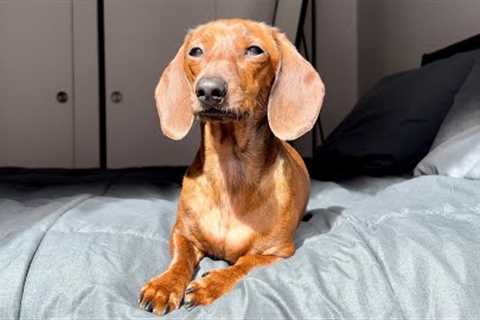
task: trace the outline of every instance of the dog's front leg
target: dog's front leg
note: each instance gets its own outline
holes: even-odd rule
[[[178,232],[174,229],[170,243],[172,255],[172,260],[167,270],[161,274],[151,279],[141,290],[139,301],[140,307],[148,311],[158,314],[165,314],[179,307],[183,297],[186,287],[191,280],[195,268],[203,255],[192,243]]]
[[[194,281],[190,284],[185,292],[185,296],[184,300],[186,307],[191,308],[200,305],[204,305],[209,304],[232,289],[246,274],[254,268],[269,265],[283,258],[284,257],[269,255],[247,255],[239,258],[235,264],[226,268],[212,271],[206,273],[201,278]],[[293,255],[294,248],[292,252]]]

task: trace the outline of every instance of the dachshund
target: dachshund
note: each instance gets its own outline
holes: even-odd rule
[[[242,19],[226,19],[211,22],[197,27],[189,32],[177,54],[165,69],[155,90],[155,97],[162,133],[173,140],[182,139],[189,131],[195,118],[199,120],[201,131],[201,144],[192,165],[186,170],[178,203],[177,217],[169,242],[172,259],[166,271],[148,281],[140,293],[139,304],[142,309],[162,315],[178,308],[183,304],[189,309],[199,305],[206,305],[228,292],[253,268],[268,265],[293,255],[295,251],[294,234],[305,211],[310,189],[310,179],[302,157],[286,141],[298,138],[313,127],[321,108],[325,91],[324,84],[316,71],[297,51],[284,34],[266,24]],[[198,263],[205,256],[226,260],[230,265],[226,268],[214,270],[193,281],[192,277]]]

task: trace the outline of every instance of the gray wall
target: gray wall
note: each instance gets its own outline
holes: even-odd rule
[[[326,95],[321,114],[321,118],[325,133],[331,132],[351,109],[357,98],[358,94],[358,77],[357,72],[358,68],[357,41],[357,0],[317,0],[317,62],[318,70],[326,86]]]
[[[357,98],[358,84],[358,78],[357,71],[358,67],[357,42],[357,0],[316,0],[317,31],[316,35],[317,49],[317,68],[326,88],[326,95],[320,116],[325,134],[331,132],[351,109]],[[312,153],[312,131],[294,142],[295,147],[305,156],[309,157]],[[305,34],[310,49],[311,30],[310,9],[309,5],[305,28]],[[289,3],[291,7],[294,1],[285,0],[280,0]],[[292,9],[288,11],[292,16],[296,11]],[[300,4],[300,1],[294,3]]]
[[[420,64],[421,54],[433,51],[473,35],[480,33],[480,0],[361,0],[358,10],[358,57],[359,65],[358,72],[359,92],[363,93],[380,78],[387,74],[416,67]]]
[[[388,74],[416,67],[420,64],[421,55],[440,48],[473,35],[480,33],[480,0],[317,0],[317,39],[318,47],[317,56],[319,72],[326,85],[326,100],[321,115],[322,123],[327,134],[331,132],[351,109],[358,98],[379,79]]]

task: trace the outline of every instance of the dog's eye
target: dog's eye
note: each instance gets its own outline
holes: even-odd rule
[[[246,49],[245,54],[248,55],[255,56],[260,55],[264,53],[263,48],[262,50],[259,46],[253,45]]]
[[[193,47],[191,50],[190,48],[189,55],[195,57],[199,57],[203,54],[203,50],[201,48],[197,47]]]

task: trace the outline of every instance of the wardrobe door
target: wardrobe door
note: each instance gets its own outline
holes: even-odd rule
[[[236,0],[219,0],[215,1],[216,11],[216,18],[241,18],[264,22],[270,25],[272,23],[275,5],[276,0],[244,0],[240,1]]]
[[[191,163],[197,149],[199,138],[199,132],[197,124],[185,139],[179,141],[172,141],[162,135],[154,102],[154,89],[165,66],[175,55],[188,29],[214,18],[214,0],[134,0],[104,0],[105,26],[106,104],[106,131],[107,167],[111,168],[145,166],[179,166]]]
[[[72,83],[73,79],[72,64],[72,0],[67,0],[5,0],[0,2],[0,96],[0,166],[41,167],[74,167],[74,128]]]

